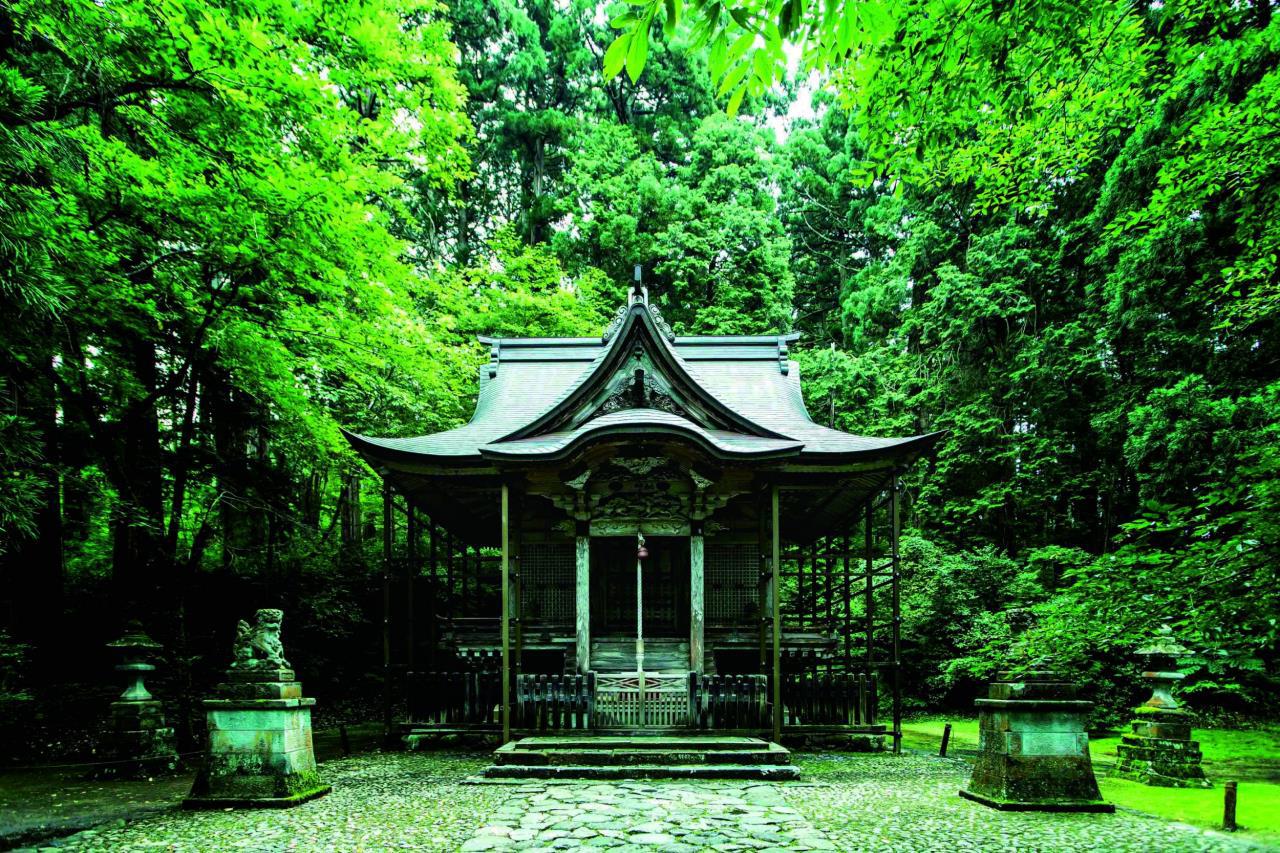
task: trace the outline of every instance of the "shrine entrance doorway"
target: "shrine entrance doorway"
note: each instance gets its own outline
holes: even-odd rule
[[[690,557],[688,537],[656,537],[645,537],[649,555],[642,563],[640,587],[642,618],[640,625],[644,638],[656,640],[688,637],[690,617],[689,601]],[[594,537],[591,543],[592,636],[603,640],[634,641],[637,634],[637,602],[636,537]]]

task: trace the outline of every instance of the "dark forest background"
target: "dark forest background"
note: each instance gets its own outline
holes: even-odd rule
[[[377,692],[379,668],[380,487],[337,430],[400,436],[444,429],[468,418],[485,352],[474,335],[597,335],[622,299],[635,263],[677,333],[802,332],[795,349],[814,419],[870,436],[949,430],[936,457],[909,477],[904,634],[913,708],[964,707],[995,664],[1052,659],[1091,684],[1107,715],[1135,699],[1131,654],[1165,625],[1189,648],[1187,693],[1202,710],[1257,714],[1276,687],[1280,559],[1280,215],[1280,30],[1269,3],[1126,3],[907,3],[609,4],[572,0],[333,0],[294,2],[7,0],[0,4],[0,593],[0,714],[23,728],[15,749],[73,753],[85,747],[65,727],[104,709],[114,685],[105,646],[135,617],[165,646],[159,691],[197,697],[227,660],[234,623],[262,605],[286,608],[285,642],[309,689],[332,707]],[[783,48],[803,33],[821,50]]]

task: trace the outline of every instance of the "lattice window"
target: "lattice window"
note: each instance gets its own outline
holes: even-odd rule
[[[573,544],[540,544],[525,544],[521,556],[522,593],[524,617],[532,621],[559,623],[572,623],[575,616],[575,549]]]
[[[706,612],[708,624],[726,626],[752,624],[758,616],[759,600],[759,554],[757,546],[749,544],[724,544],[708,543],[705,547]]]

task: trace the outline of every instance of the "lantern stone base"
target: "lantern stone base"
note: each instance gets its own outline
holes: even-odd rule
[[[1021,676],[1001,672],[989,687],[989,698],[975,701],[980,713],[979,753],[968,788],[959,792],[962,797],[1002,811],[1113,812],[1115,807],[1102,801],[1091,764],[1084,721],[1093,703],[1076,699],[1076,685],[1060,680],[1054,672],[1034,672]]]
[[[1201,766],[1202,755],[1198,742],[1191,739],[1192,715],[1184,711],[1139,707],[1132,725],[1132,733],[1123,735],[1121,744],[1117,747],[1118,761],[1111,775],[1161,787],[1206,788],[1212,787]]]
[[[219,695],[236,697],[204,700],[209,732],[205,765],[197,776],[190,795],[183,805],[188,808],[264,807],[291,807],[327,793],[332,788],[321,779],[316,768],[310,715],[315,699],[301,697],[301,686],[287,669],[267,673],[268,677],[288,675],[288,680],[259,681],[263,673],[231,671],[228,683],[219,686]]]
[[[162,706],[157,699],[141,700],[119,700],[111,704],[111,726],[110,747],[116,762],[106,766],[97,776],[140,778],[177,770],[179,761],[174,730],[166,724]]]

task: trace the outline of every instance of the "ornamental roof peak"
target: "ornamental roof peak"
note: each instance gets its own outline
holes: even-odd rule
[[[628,293],[627,303],[619,307],[610,323],[601,336],[602,343],[608,344],[623,326],[628,315],[634,306],[639,306],[648,313],[659,333],[671,344],[675,344],[676,336],[670,325],[665,321],[658,306],[650,302],[647,286],[642,284],[641,265],[635,264],[634,279]]]

